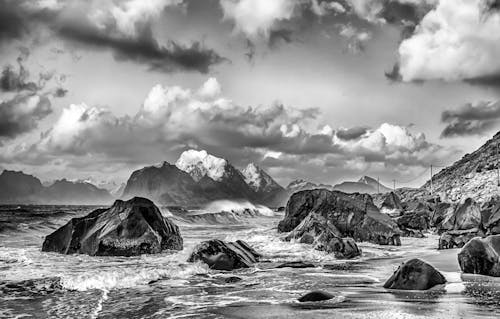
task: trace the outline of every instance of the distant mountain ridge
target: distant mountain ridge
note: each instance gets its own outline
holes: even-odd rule
[[[111,203],[113,199],[107,190],[99,188],[92,184],[85,182],[72,182],[65,179],[58,180],[47,186],[42,185],[41,181],[37,178],[19,171],[14,171],[4,170],[0,175],[0,203],[7,204],[24,204],[28,203],[47,204],[107,204]]]
[[[369,194],[382,193],[386,193],[391,191],[389,188],[383,185],[373,178],[368,176],[363,176],[359,181],[355,182],[345,182],[338,184],[333,187],[334,190],[338,190],[347,193],[365,193]]]

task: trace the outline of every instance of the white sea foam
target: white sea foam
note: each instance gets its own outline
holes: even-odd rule
[[[205,264],[197,263],[187,264],[171,265],[165,264],[163,268],[142,268],[130,267],[119,269],[115,268],[110,270],[92,271],[77,275],[63,275],[61,278],[61,283],[64,288],[70,290],[86,291],[94,289],[103,290],[107,290],[133,287],[147,284],[152,281],[169,278],[187,278],[197,274],[204,274],[209,272],[208,268]]]
[[[215,213],[223,211],[228,211],[239,212],[243,211],[247,209],[258,211],[261,215],[270,217],[274,216],[274,212],[266,206],[260,205],[255,205],[247,201],[218,200],[210,203],[204,207],[202,211],[209,213]]]

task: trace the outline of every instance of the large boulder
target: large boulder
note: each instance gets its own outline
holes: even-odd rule
[[[407,212],[399,217],[395,218],[395,220],[400,229],[405,230],[407,229],[412,230],[417,230],[424,231],[429,229],[430,217],[428,211],[423,210],[421,211],[415,211]]]
[[[312,212],[284,239],[286,240],[297,239],[302,243],[311,244],[318,250],[334,254],[336,258],[347,259],[353,258],[361,255],[361,251],[352,238],[341,238],[341,233],[335,226],[324,217],[316,213]]]
[[[476,228],[466,230],[453,230],[442,233],[439,239],[439,243],[438,248],[443,249],[462,248],[467,242],[473,238],[483,234],[481,231]]]
[[[215,239],[213,240],[205,241],[197,245],[188,259],[188,262],[192,262],[201,261],[207,264],[211,269],[222,270],[232,270],[240,268],[248,268],[258,261],[261,255],[243,241],[239,240],[235,242],[226,242]]]
[[[481,213],[482,223],[484,228],[488,235],[500,234],[500,198],[493,198],[486,202],[481,206]]]
[[[500,277],[500,235],[491,235],[485,238],[476,237],[470,240],[462,249],[458,255],[458,259],[461,270],[465,273],[478,274],[490,276]]]
[[[393,274],[384,284],[384,288],[390,289],[409,290],[427,290],[437,285],[446,283],[446,280],[442,274],[431,265],[419,259],[412,259],[399,266],[397,270]]]
[[[440,232],[444,231],[455,230],[464,230],[476,228],[480,228],[482,219],[479,205],[471,198],[467,198],[467,199],[457,206],[455,208],[452,213],[449,209],[447,214],[439,227]]]
[[[391,210],[399,210],[399,211],[403,210],[403,206],[401,201],[398,195],[392,191],[383,195],[382,200],[381,208],[383,208]]]
[[[151,201],[145,198],[136,197],[128,201],[117,200],[109,209],[98,209],[83,217],[71,219],[68,223],[46,237],[41,250],[66,254],[73,254],[78,253],[92,255],[109,256],[127,256],[158,253],[168,250],[183,250],[183,240],[177,226],[167,218],[163,217],[157,206]]]
[[[431,215],[430,220],[430,225],[433,227],[440,228],[441,223],[444,221],[447,216],[451,216],[453,213],[455,208],[452,204],[444,202],[437,204],[434,210]]]
[[[347,194],[337,191],[330,191],[326,189],[303,190],[295,193],[290,198],[286,207],[285,218],[278,224],[278,230],[282,232],[288,232],[297,227],[312,211],[322,216],[339,231],[340,237],[349,237],[353,238],[357,241],[369,241],[377,244],[390,245],[400,245],[400,238],[401,232],[397,225],[389,216],[382,214],[374,204],[372,199],[369,195],[363,194]]]

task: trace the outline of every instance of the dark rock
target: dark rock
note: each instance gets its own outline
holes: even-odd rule
[[[439,240],[439,244],[438,248],[443,249],[462,248],[468,241],[475,237],[484,235],[483,233],[476,228],[466,230],[455,230],[449,231],[442,233]]]
[[[445,220],[446,216],[452,215],[454,210],[454,208],[452,204],[443,202],[445,203],[439,203],[435,208],[431,216],[430,222],[430,226],[440,228],[441,223]]]
[[[481,213],[479,205],[475,201],[468,197],[466,200],[455,208],[452,214],[446,215],[439,228],[440,231],[455,230],[464,230],[476,228],[481,228]]]
[[[285,216],[278,226],[278,230],[282,232],[287,232],[291,231],[295,228],[313,211],[327,220],[329,225],[333,226],[338,232],[339,237],[351,237],[358,241],[369,241],[377,244],[392,245],[400,245],[400,237],[401,231],[395,223],[389,216],[382,214],[374,204],[371,196],[364,194],[347,194],[336,191],[330,191],[326,189],[316,189],[297,192],[291,196],[287,204]]]
[[[423,210],[421,211],[415,211],[407,212],[401,216],[396,218],[395,220],[398,226],[404,231],[404,229],[425,230],[429,229],[430,216],[428,211]]]
[[[207,264],[210,268],[220,270],[231,270],[241,268],[248,268],[258,261],[261,255],[243,241],[239,240],[235,242],[223,242],[223,241],[214,239],[214,240],[205,241],[196,246],[188,260],[190,262],[202,261]]]
[[[298,299],[299,302],[315,302],[320,301],[329,300],[335,297],[335,296],[327,292],[321,291],[312,291],[299,298]]]
[[[499,198],[492,198],[487,202],[482,205],[481,210],[481,218],[483,226],[486,231],[488,235],[500,234],[500,202]]]
[[[402,264],[386,282],[383,287],[388,289],[411,290],[426,290],[440,284],[445,284],[446,280],[442,274],[431,265],[419,259],[412,259]]]
[[[425,238],[426,237],[422,230],[407,228],[403,229],[402,230],[402,236],[405,237],[421,238]]]
[[[134,255],[158,253],[167,250],[183,250],[183,241],[177,226],[168,219],[162,216],[158,208],[148,199],[136,197],[128,201],[117,200],[109,209],[98,209],[83,217],[71,219],[68,223],[46,237],[41,250],[69,254],[79,253],[83,254],[94,255],[130,256]]]
[[[491,235],[485,238],[476,237],[467,242],[458,255],[458,259],[461,270],[465,273],[480,274],[489,276],[500,277],[500,261],[499,257],[500,251],[500,235]]]
[[[312,211],[284,240],[299,239],[299,243],[313,244],[315,249],[329,253],[334,253],[335,257],[345,259],[353,258],[361,255],[361,251],[352,238],[341,238],[341,233],[335,226],[324,217],[313,212]]]
[[[293,261],[289,262],[286,262],[275,267],[278,268],[312,268],[316,267],[315,265],[310,263],[299,261]]]
[[[400,198],[395,193],[391,191],[391,192],[384,194],[382,199],[383,199],[381,206],[381,208],[384,208],[392,210],[402,210],[403,208]]]
[[[235,276],[229,276],[231,277],[227,277],[224,279],[225,283],[234,283],[238,282],[242,280],[242,278]]]

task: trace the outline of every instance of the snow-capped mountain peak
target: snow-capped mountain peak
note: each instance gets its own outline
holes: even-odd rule
[[[206,175],[216,181],[220,181],[223,177],[226,171],[226,167],[228,163],[225,159],[219,158],[209,154],[204,150],[199,151],[195,150],[187,150],[182,153],[175,165],[180,169],[188,173],[197,181],[198,181]]]
[[[242,172],[243,175],[245,179],[245,181],[252,189],[256,190],[260,188],[262,184],[263,180],[263,172],[258,166],[253,163],[251,163],[247,165],[247,166]]]

